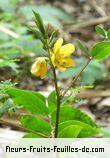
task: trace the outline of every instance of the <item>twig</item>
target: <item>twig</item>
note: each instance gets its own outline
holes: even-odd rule
[[[72,86],[76,83],[77,80],[85,69],[88,65],[92,59],[90,57],[87,62],[83,67],[81,70],[75,77],[70,84],[67,89],[63,92],[62,97],[63,98],[71,87]]]
[[[66,26],[68,32],[72,32],[79,31],[79,29],[80,29],[91,26],[99,24],[106,22],[110,20],[110,16],[105,16],[107,17],[94,18],[95,19],[81,21],[77,23],[75,22],[77,24],[73,24],[72,26],[72,23],[70,27],[68,26]]]
[[[88,99],[95,98],[100,98],[104,97],[102,98],[106,97],[110,97],[110,90],[99,91],[85,90],[83,91],[78,94],[77,95],[78,98],[84,98]]]
[[[19,129],[23,131],[30,132],[34,134],[38,135],[45,138],[49,138],[48,137],[38,132],[36,132],[30,129],[25,128],[14,123],[10,122],[9,121],[0,119],[0,123],[7,126],[11,126],[11,127]]]
[[[97,0],[92,0],[91,3],[96,11],[103,17],[107,16],[104,10],[104,8],[100,8],[102,7],[98,5],[96,1]]]
[[[20,36],[16,33],[11,30],[8,29],[3,26],[0,25],[0,31],[4,32],[5,33],[14,38],[19,38]]]

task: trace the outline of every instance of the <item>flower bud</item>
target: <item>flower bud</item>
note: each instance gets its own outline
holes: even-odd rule
[[[38,77],[42,78],[41,79],[45,78],[47,71],[47,67],[46,58],[44,57],[38,57],[36,61],[34,63],[31,68],[31,73]]]

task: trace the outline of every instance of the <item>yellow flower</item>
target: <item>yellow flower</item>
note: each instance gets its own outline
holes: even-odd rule
[[[44,57],[38,57],[34,64],[32,65],[31,69],[31,73],[38,77],[42,78],[41,79],[45,78],[45,76],[47,72],[47,67],[46,58]]]
[[[66,44],[62,46],[63,42],[63,39],[61,38],[59,38],[54,45],[53,49],[53,53],[51,53],[52,55],[52,61],[53,65],[59,69],[60,70],[65,70],[70,67],[75,65],[74,61],[70,58],[69,57],[75,50],[75,49],[74,45],[70,44]]]

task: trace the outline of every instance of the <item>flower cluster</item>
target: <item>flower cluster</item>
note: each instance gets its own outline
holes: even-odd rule
[[[61,38],[59,38],[54,45],[54,46],[51,51],[50,53],[51,57],[51,61],[54,67],[58,68],[58,69],[63,71],[64,70],[65,70],[70,67],[74,66],[75,64],[73,60],[73,59],[70,58],[71,54],[75,51],[75,49],[74,45],[70,44],[61,45],[63,44],[63,39]],[[47,70],[47,62],[45,57],[39,57],[32,66],[31,71],[31,73],[41,78],[42,79],[46,76]]]

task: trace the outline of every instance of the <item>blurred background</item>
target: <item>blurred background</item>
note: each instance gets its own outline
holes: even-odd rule
[[[100,24],[106,29],[110,29],[110,0],[50,0],[0,0],[0,81],[5,81],[10,80],[14,83],[17,83],[17,87],[24,89],[34,90],[41,91],[47,96],[53,89],[52,78],[51,72],[47,74],[46,80],[42,80],[33,76],[30,72],[31,66],[37,56],[42,56],[46,54],[42,47],[41,43],[35,36],[26,26],[29,25],[35,27],[33,12],[32,14],[32,9],[40,13],[44,21],[45,25],[49,25],[51,28],[59,29],[59,36],[62,36],[66,42],[72,42],[76,47],[76,51],[73,57],[76,62],[76,66],[67,70],[63,72],[57,72],[57,76],[59,81],[59,85],[64,88],[71,82],[71,78],[75,76],[78,72],[85,62],[86,58],[76,44],[76,39],[79,39],[84,42],[88,49],[90,49],[96,41],[102,40],[103,38],[95,32],[95,26]],[[78,79],[77,85],[94,85],[94,88],[91,90],[82,90],[78,96],[78,99],[73,101],[73,105],[78,107],[90,114],[90,115],[105,130],[105,135],[110,136],[109,130],[110,126],[110,62],[110,58],[109,58],[103,62],[98,63],[96,62],[91,62],[87,69],[84,72],[79,80]],[[8,118],[12,122],[16,122],[16,116],[11,117],[7,114],[4,118]],[[5,134],[3,129],[0,127],[1,133]],[[11,128],[8,129],[8,133]],[[3,125],[0,126],[4,127]]]

